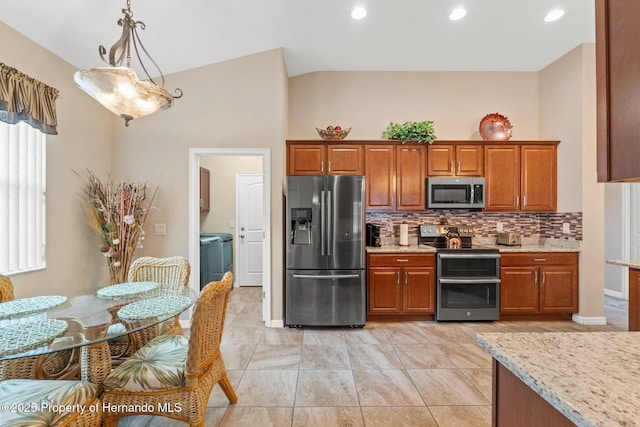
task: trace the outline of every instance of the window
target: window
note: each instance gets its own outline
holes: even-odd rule
[[[0,122],[0,274],[38,270],[45,267],[45,195],[46,185],[45,163],[46,135],[23,122],[12,125]]]

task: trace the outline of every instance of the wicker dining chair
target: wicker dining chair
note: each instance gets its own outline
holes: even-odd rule
[[[136,412],[129,412],[132,408],[141,407],[152,411],[143,414],[162,416],[181,420],[192,426],[203,426],[209,397],[215,384],[219,384],[226,396],[232,404],[237,402],[237,396],[228,378],[220,349],[227,304],[233,281],[232,272],[227,272],[220,282],[211,282],[204,287],[195,305],[191,322],[189,337],[177,335],[169,335],[157,337],[112,371],[103,382],[104,390],[101,398],[104,404],[103,427],[114,427],[118,425],[118,419],[137,414]]]
[[[0,361],[0,380],[15,379],[41,379],[45,380],[54,379],[80,379],[79,349],[70,349],[42,355],[2,361]],[[10,278],[0,274],[0,303],[10,301],[14,299],[14,287]]]
[[[170,286],[174,285],[188,286],[190,274],[190,264],[186,258],[178,256],[164,258],[148,257],[141,257],[133,261],[128,272],[128,282],[148,281]],[[127,336],[123,336],[109,341],[110,349],[115,365],[121,362],[158,335],[182,335],[183,331],[180,324],[178,315],[173,320],[167,321],[159,325],[145,329]]]

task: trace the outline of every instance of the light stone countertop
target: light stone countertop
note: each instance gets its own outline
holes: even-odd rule
[[[483,244],[479,246],[498,249],[501,253],[538,252],[580,252],[580,248],[575,248],[556,246],[552,246],[541,244],[524,244],[520,246],[509,246],[493,244]]]
[[[634,269],[640,269],[640,260],[607,260],[608,265],[609,264],[616,265],[628,267]]]
[[[475,335],[475,341],[499,362],[570,420],[578,426],[636,426],[640,419],[640,332],[544,332],[540,333],[483,333]]]
[[[380,247],[376,247],[366,246],[366,252],[369,253],[432,253],[436,253],[436,248],[428,246],[422,245],[410,245],[406,246],[394,245],[384,245]]]

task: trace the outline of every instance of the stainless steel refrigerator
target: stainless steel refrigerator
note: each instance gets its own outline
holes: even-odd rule
[[[287,178],[286,215],[286,255],[285,324],[290,327],[311,326],[344,326],[361,327],[365,325],[366,309],[366,282],[364,236],[364,176],[292,176]]]

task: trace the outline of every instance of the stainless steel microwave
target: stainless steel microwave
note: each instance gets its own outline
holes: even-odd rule
[[[485,207],[485,177],[475,177],[471,178],[463,177],[453,178],[427,178],[427,209],[476,209]]]

